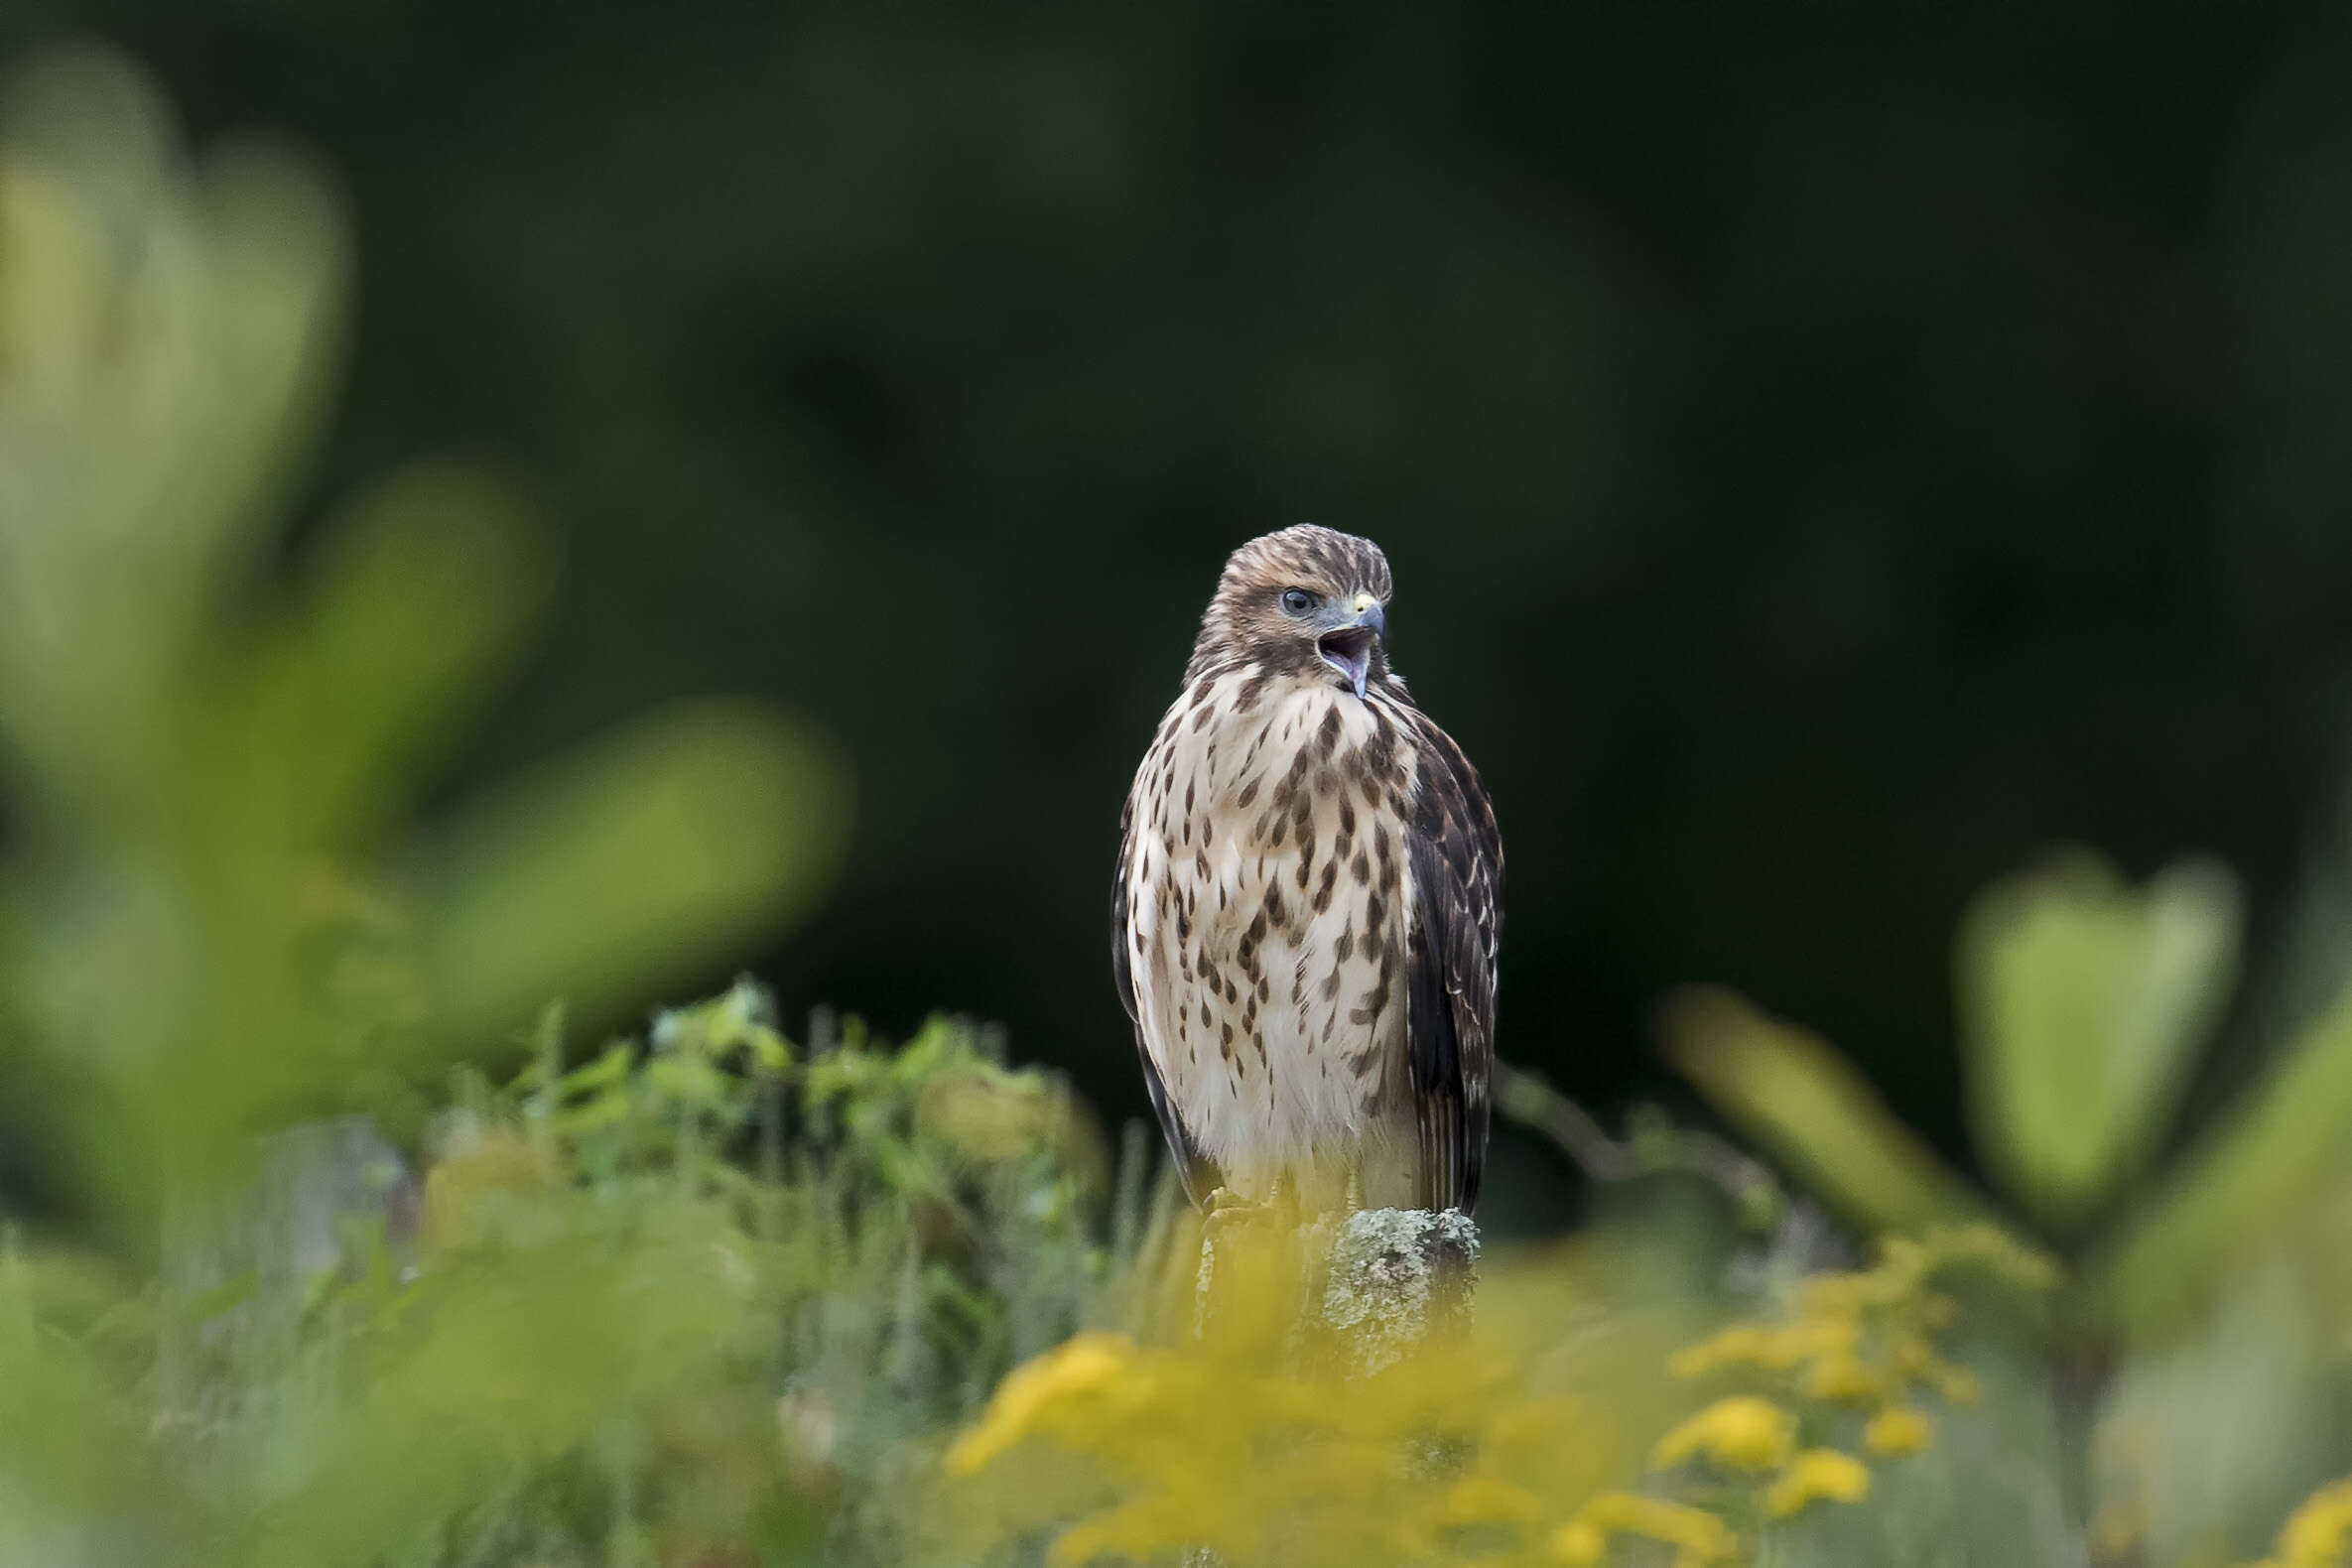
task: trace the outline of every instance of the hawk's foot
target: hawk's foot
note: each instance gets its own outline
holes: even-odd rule
[[[1210,1193],[1206,1201],[1203,1223],[1208,1240],[1212,1241],[1224,1235],[1241,1233],[1243,1229],[1261,1225],[1274,1215],[1273,1205],[1247,1198],[1220,1185]]]

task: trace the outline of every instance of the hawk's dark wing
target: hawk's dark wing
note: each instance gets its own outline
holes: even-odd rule
[[[1459,748],[1431,719],[1415,713],[1418,775],[1406,838],[1414,891],[1407,966],[1407,1035],[1427,1208],[1471,1210],[1478,1197],[1488,1138],[1501,921],[1502,847],[1496,820],[1482,782]]]
[[[1134,1026],[1137,1050],[1148,1096],[1188,1198],[1198,1207],[1205,1205],[1211,1192],[1222,1185],[1222,1174],[1195,1144],[1170,1100],[1144,1036],[1141,1009],[1136,995],[1130,949],[1130,875],[1133,803],[1131,798],[1121,818],[1121,845],[1114,876],[1111,903],[1111,941],[1114,980],[1121,1003]]]

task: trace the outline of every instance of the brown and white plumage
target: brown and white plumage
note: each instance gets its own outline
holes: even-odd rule
[[[1188,1192],[1200,1203],[1219,1185],[1258,1202],[1282,1192],[1317,1210],[1347,1205],[1471,1209],[1477,1198],[1487,1138],[1500,930],[1501,843],[1479,775],[1388,668],[1382,639],[1391,585],[1386,561],[1371,542],[1318,527],[1295,527],[1247,543],[1229,559],[1185,674],[1185,685],[1141,762],[1126,804],[1112,902],[1114,978],[1134,1027],[1148,1091]]]

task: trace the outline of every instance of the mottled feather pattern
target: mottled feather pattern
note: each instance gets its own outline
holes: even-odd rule
[[[1262,610],[1292,582],[1385,600],[1388,570],[1373,546],[1324,529],[1291,529],[1243,547],[1229,564],[1179,695],[1139,766],[1125,812],[1112,900],[1113,973],[1134,1026],[1148,1091],[1188,1191],[1198,1203],[1220,1184],[1253,1200],[1284,1193],[1308,1205],[1467,1207],[1475,1201],[1486,1136],[1500,908],[1500,840],[1476,774],[1377,655],[1362,698],[1321,659],[1312,640]]]
[[[1424,741],[1412,839],[1414,879],[1417,887],[1415,977],[1428,994],[1416,988],[1410,1058],[1429,1207],[1471,1209],[1478,1196],[1489,1127],[1500,945],[1502,851],[1499,831],[1482,782],[1460,750],[1435,724],[1420,717]]]

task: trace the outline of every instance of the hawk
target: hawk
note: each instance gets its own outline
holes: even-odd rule
[[[1114,979],[1133,1025],[1149,1096],[1189,1197],[1206,1207],[1217,1188],[1245,1203],[1285,1196],[1313,1213],[1352,1206],[1471,1210],[1478,1195],[1488,1133],[1501,916],[1502,848],[1480,776],[1389,668],[1384,643],[1390,568],[1370,540],[1302,525],[1244,543],[1227,562],[1175,699],[1139,766],[1125,805],[1111,906]]]

